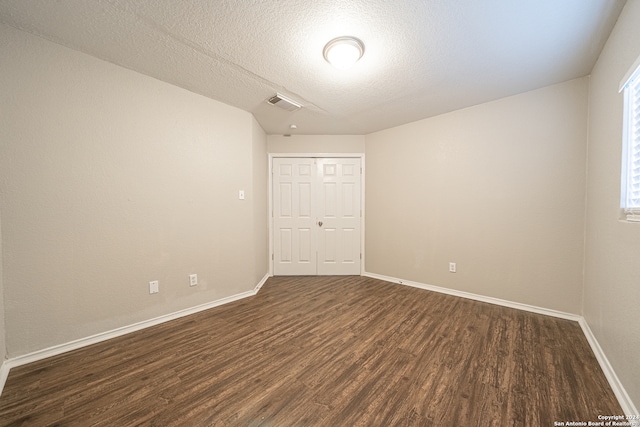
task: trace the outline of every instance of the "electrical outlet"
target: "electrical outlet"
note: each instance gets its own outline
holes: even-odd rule
[[[456,272],[456,263],[454,262],[450,262],[449,265],[449,272],[454,273]]]
[[[155,280],[156,281],[150,281],[149,284],[149,292],[150,294],[154,294],[159,292],[159,281]]]
[[[190,286],[196,286],[198,283],[197,274],[190,274],[189,277],[189,282]]]

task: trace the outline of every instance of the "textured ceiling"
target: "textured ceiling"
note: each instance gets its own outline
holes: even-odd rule
[[[589,74],[626,0],[284,0],[0,0],[0,21],[61,44],[251,112],[268,134],[364,134],[553,84]],[[324,61],[321,49],[332,38],[344,35],[355,35],[367,45],[365,55],[352,69],[336,70]],[[277,91],[305,105],[292,114],[264,102]],[[290,130],[290,124],[297,124],[297,130]]]

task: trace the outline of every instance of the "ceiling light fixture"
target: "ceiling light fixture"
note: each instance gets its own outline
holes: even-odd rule
[[[330,64],[339,69],[347,69],[354,65],[363,55],[365,50],[363,42],[357,38],[350,36],[342,36],[329,41],[325,46],[323,50],[324,57]]]

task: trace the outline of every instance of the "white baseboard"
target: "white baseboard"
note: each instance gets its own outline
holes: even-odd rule
[[[94,335],[44,349],[6,360],[4,362],[0,368],[0,395],[1,395],[10,370],[12,368],[41,360],[64,353],[124,335],[190,315],[235,301],[256,295],[270,276],[267,273],[256,286],[253,290],[234,295],[158,317]]]
[[[583,317],[579,322],[584,334],[590,345],[608,381],[622,408],[625,415],[638,415],[640,414],[632,401],[626,391],[608,360],[605,354],[585,319]]]
[[[536,313],[575,321],[579,323],[605,375],[625,414],[630,415],[635,415],[639,413],[610,364],[603,351],[584,318],[578,315],[558,311],[471,293],[434,286],[372,273],[364,272],[364,276],[394,283],[489,303]],[[270,276],[267,274],[252,290],[169,314],[77,340],[4,361],[0,367],[0,396],[6,382],[11,368],[40,360],[143,329],[245,298],[256,295]]]
[[[267,273],[256,286],[254,289],[254,294],[257,294],[269,278],[272,277],[269,273]]]
[[[5,360],[0,367],[0,396],[1,394],[9,374],[10,368],[8,365],[6,360]]]
[[[563,312],[495,298],[424,284],[372,273],[364,273],[363,276],[369,277],[390,282],[432,291],[460,297],[522,310],[555,317],[561,318],[578,322],[595,356],[624,412],[627,415],[636,415],[640,414],[633,403],[609,362],[604,352],[592,332],[583,316]]]
[[[372,273],[365,272],[363,276],[369,277],[394,283],[450,295],[478,301],[536,313],[565,319],[575,321],[582,319],[582,316],[550,309],[524,304],[487,296],[430,285]]]

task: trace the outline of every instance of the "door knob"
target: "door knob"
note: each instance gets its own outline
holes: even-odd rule
[[[323,222],[321,221],[319,221],[318,224],[321,228],[323,224]]]

